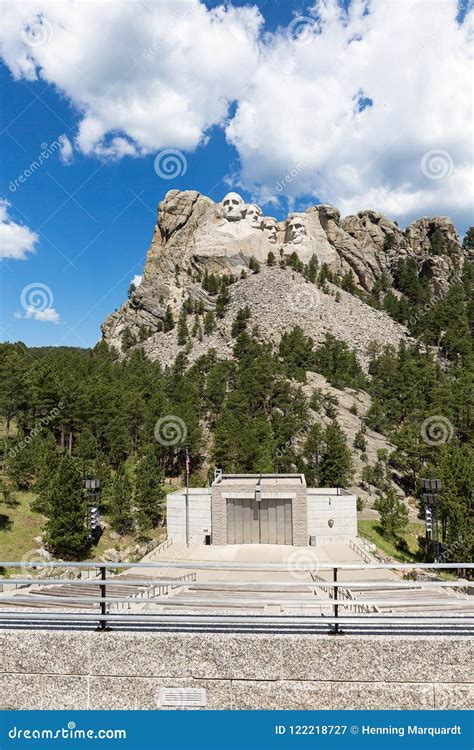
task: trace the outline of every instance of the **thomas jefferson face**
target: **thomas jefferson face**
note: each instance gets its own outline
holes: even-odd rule
[[[270,244],[277,244],[277,224],[276,220],[272,217],[263,217],[263,226],[266,236],[267,234],[267,239]]]
[[[250,221],[250,225],[252,228],[259,229],[261,228],[262,220],[262,211],[258,205],[252,204],[248,204],[246,212],[246,218]]]

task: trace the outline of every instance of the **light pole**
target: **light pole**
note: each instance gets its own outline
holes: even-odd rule
[[[435,563],[439,562],[440,553],[439,548],[438,519],[438,514],[439,492],[441,488],[441,480],[432,478],[423,478],[421,481],[422,488],[424,491],[422,495],[425,501],[426,548],[426,557],[428,557],[429,551],[429,543],[431,537],[433,550],[433,560]]]
[[[189,525],[189,454],[187,446],[185,449],[185,467],[186,481],[185,504],[185,525],[186,547],[189,547],[190,534]]]

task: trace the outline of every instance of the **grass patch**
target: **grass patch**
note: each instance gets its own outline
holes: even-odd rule
[[[412,522],[408,523],[405,531],[400,535],[400,539],[406,543],[406,547],[397,546],[397,543],[382,536],[379,521],[375,520],[358,520],[358,532],[359,536],[363,537],[374,543],[381,552],[392,557],[401,562],[422,562],[423,557],[419,547],[417,537],[425,534],[425,525],[420,522]]]
[[[0,561],[21,561],[25,554],[42,547],[41,543],[33,540],[41,535],[47,519],[40,514],[31,510],[30,503],[35,497],[35,493],[16,491],[14,495],[11,505],[0,504]],[[113,530],[106,527],[97,545],[93,550],[89,560],[98,561],[107,549],[116,549],[123,553],[126,549],[142,543],[135,535],[125,535],[115,540]],[[157,527],[146,532],[146,539],[163,541],[166,536],[166,527]],[[175,491],[175,487],[166,487],[167,491]],[[104,520],[107,520],[107,514],[104,514]]]
[[[33,539],[41,535],[46,519],[41,515],[31,510],[30,502],[34,497],[34,493],[28,492],[15,492],[11,506],[2,503],[0,507],[0,558],[4,561],[19,561],[26,553],[39,548],[41,545]]]

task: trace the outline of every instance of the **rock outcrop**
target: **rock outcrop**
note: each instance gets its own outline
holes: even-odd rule
[[[121,352],[125,330],[130,341],[142,344],[151,357],[160,357],[166,365],[178,351],[175,331],[163,332],[167,315],[177,318],[186,300],[200,306],[201,312],[214,310],[217,298],[202,285],[207,275],[245,277],[229,287],[230,305],[212,334],[194,344],[192,358],[213,345],[224,357],[229,345],[231,320],[238,309],[247,304],[263,335],[274,339],[297,323],[318,341],[327,331],[357,348],[363,360],[365,348],[371,341],[396,344],[408,332],[382,312],[375,310],[353,295],[345,293],[330,284],[320,289],[289,268],[280,268],[280,261],[295,254],[306,265],[315,255],[320,268],[324,265],[334,276],[341,277],[351,273],[356,287],[368,293],[384,273],[390,282],[400,258],[414,257],[420,273],[427,277],[438,295],[445,293],[451,277],[465,260],[454,226],[449,219],[442,217],[416,220],[404,231],[380,213],[368,210],[341,219],[339,210],[322,204],[290,215],[282,222],[265,215],[257,205],[245,203],[237,193],[229,193],[219,204],[195,191],[170,190],[159,206],[158,217],[141,284],[121,307],[107,318],[102,327],[104,340]],[[264,267],[270,252],[274,255],[276,267]],[[263,273],[255,274],[256,262],[262,266]]]

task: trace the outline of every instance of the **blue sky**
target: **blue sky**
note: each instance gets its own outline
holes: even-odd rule
[[[91,4],[84,3],[68,29],[69,16],[51,2],[12,0],[3,34],[2,99],[0,135],[2,219],[17,246],[0,254],[0,340],[22,340],[28,345],[92,346],[100,338],[99,323],[124,301],[131,277],[141,273],[156,218],[157,204],[169,189],[197,189],[218,202],[232,187],[278,218],[317,202],[331,202],[347,213],[365,208],[380,209],[403,224],[423,215],[451,214],[461,234],[470,223],[470,193],[464,189],[473,164],[467,132],[470,124],[469,62],[463,46],[468,30],[467,3],[435,0],[431,3],[376,1],[368,12],[361,2],[339,4],[334,0],[321,4],[270,0],[256,5],[240,0],[231,6],[209,0],[204,8],[195,0],[181,0],[181,13],[171,22],[159,16],[166,4],[177,14],[170,0],[155,4],[148,19],[134,19],[133,29],[122,2],[103,3],[114,20],[98,46],[96,42],[98,3],[91,23]],[[156,174],[154,158],[166,148],[179,149],[187,164],[185,173],[169,180]],[[38,316],[24,304],[25,289],[36,289],[47,293],[50,315]],[[24,30],[35,21],[49,35],[42,44],[24,42]],[[284,193],[275,186],[293,169],[298,175]],[[159,41],[148,62],[142,53],[145,39]],[[33,252],[19,247],[27,234],[37,236]],[[127,56],[138,62],[129,81],[130,65],[121,70]],[[174,54],[181,43],[185,52],[176,64]],[[191,20],[185,14],[188,5],[198,12]],[[58,138],[68,137],[61,156]],[[385,52],[389,33],[393,50]],[[432,158],[432,174],[425,172]],[[302,27],[291,26],[302,17]]]

